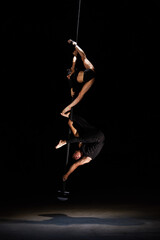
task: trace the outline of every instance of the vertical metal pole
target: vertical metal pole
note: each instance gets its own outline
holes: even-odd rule
[[[79,26],[80,14],[81,0],[79,0],[78,13],[77,23],[76,38],[76,42],[78,42],[78,38]],[[70,143],[68,143],[67,146],[67,150],[66,161],[65,170],[66,172],[66,168],[68,164],[69,158],[70,147]],[[71,111],[69,119],[72,120],[73,114],[73,108],[71,108]],[[66,182],[63,182],[63,193],[65,192]],[[69,127],[69,138],[71,134],[71,129]],[[72,96],[72,102],[74,98]]]

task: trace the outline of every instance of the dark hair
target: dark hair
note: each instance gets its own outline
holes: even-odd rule
[[[76,67],[75,71],[71,76],[71,80],[76,80],[78,73],[79,72],[77,68]]]

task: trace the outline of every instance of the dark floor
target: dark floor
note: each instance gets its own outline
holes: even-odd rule
[[[160,239],[160,204],[155,201],[145,200],[137,196],[136,198],[123,196],[124,197],[119,198],[115,196],[108,196],[108,197],[101,195],[80,196],[76,195],[77,196],[71,196],[67,202],[60,202],[54,197],[37,196],[33,198],[18,198],[11,202],[11,200],[1,202],[0,229],[0,240],[14,240],[12,239],[20,240],[55,240],[69,239],[84,240],[100,240],[104,239],[113,240],[126,240],[134,239],[138,240],[143,239]]]

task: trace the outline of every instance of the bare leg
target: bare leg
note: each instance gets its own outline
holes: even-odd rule
[[[75,48],[80,55],[83,62],[84,66],[86,69],[90,69],[94,70],[94,66],[92,64],[87,58],[85,52],[78,46],[76,42],[75,42],[70,39],[69,41],[68,39],[68,43],[72,43],[75,47]]]
[[[92,64],[87,58],[85,53],[77,44],[75,47],[78,52],[80,55],[85,68],[87,69],[91,69],[94,70],[94,66]]]

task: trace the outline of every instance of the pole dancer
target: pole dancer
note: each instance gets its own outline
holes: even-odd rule
[[[67,76],[68,79],[72,79],[70,78],[74,75],[75,78],[78,83],[83,84],[82,88],[79,93],[77,97],[65,108],[63,110],[61,113],[62,116],[67,117],[69,116],[72,106],[73,107],[79,103],[91,87],[93,84],[95,80],[95,69],[92,63],[88,60],[84,51],[78,46],[76,42],[70,39],[69,41],[68,39],[68,43],[73,45],[75,47],[75,51],[73,52],[74,58],[73,56],[73,61],[72,66],[70,72]],[[77,59],[77,54],[79,54],[83,63],[85,70],[83,71],[78,71],[80,72],[75,71],[75,67]],[[72,87],[71,90],[71,96],[75,95],[74,94]]]
[[[97,157],[101,150],[104,144],[105,138],[105,137],[102,131],[93,126],[92,126],[85,120],[81,117],[76,115],[74,115],[72,119],[72,122],[69,118],[68,124],[74,136],[74,137],[71,138],[66,140],[60,140],[58,144],[57,144],[55,148],[57,149],[69,143],[78,143],[78,150],[75,151],[72,157],[76,161],[69,169],[65,174],[63,178],[64,183],[68,178],[71,173],[76,170],[76,168],[80,166],[90,162],[92,160]]]

